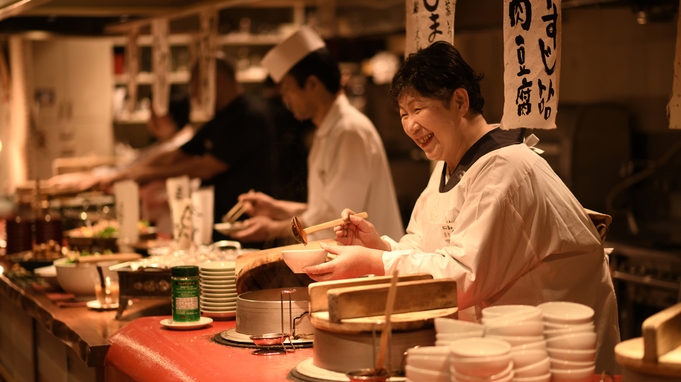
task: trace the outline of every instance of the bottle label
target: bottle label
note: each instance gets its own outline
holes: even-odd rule
[[[172,317],[174,322],[185,322],[200,321],[199,297],[200,293],[199,288],[199,282],[198,277],[194,278],[187,278],[176,280],[172,280]]]

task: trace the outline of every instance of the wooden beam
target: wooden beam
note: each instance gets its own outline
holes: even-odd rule
[[[20,14],[40,5],[47,3],[52,0],[9,0],[9,2],[3,1],[0,4],[3,8],[0,8],[0,20],[1,20]]]
[[[169,26],[168,19],[162,18],[154,20],[151,25],[153,40],[152,46],[153,64],[153,68],[155,75],[155,79],[152,92],[153,96],[152,101],[152,107],[154,112],[161,116],[165,116],[168,111],[170,84],[168,76],[171,70],[170,57],[169,34]]]
[[[47,6],[36,7],[23,12],[19,16],[68,16],[87,17],[120,16],[124,15],[133,16],[154,16],[166,14],[177,10],[179,7],[161,6],[122,6],[118,7],[114,6],[101,6],[93,5],[85,7],[62,6],[46,5]]]
[[[190,6],[162,15],[164,17],[170,20],[182,18],[198,14],[206,10],[227,8],[242,5],[250,4],[259,1],[257,0],[206,0],[195,5]],[[153,18],[147,18],[149,19],[135,20],[130,22],[113,25],[105,27],[105,32],[113,34],[124,33],[132,27],[142,27],[151,24]]]

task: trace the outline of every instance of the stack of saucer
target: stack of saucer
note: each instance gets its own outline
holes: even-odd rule
[[[446,346],[458,339],[476,337],[482,337],[485,329],[484,325],[478,323],[462,321],[457,319],[442,317],[433,319],[436,332],[436,346]]]
[[[597,338],[593,321],[594,313],[593,309],[585,305],[569,302],[549,302],[537,306],[543,311],[544,325],[544,334],[547,344],[547,350],[550,356],[551,372],[553,381],[575,382],[590,381],[595,369],[594,360],[596,351],[595,347]]]
[[[236,303],[237,293],[236,288],[235,265],[235,261],[216,261],[208,263],[199,266],[200,285],[200,309],[203,316],[215,318],[231,318],[236,316]]]
[[[452,382],[486,382],[490,381],[499,382],[510,382],[514,377],[513,363],[511,356],[511,345],[504,341],[492,338],[467,338],[453,341],[448,347],[450,351],[450,370]]]

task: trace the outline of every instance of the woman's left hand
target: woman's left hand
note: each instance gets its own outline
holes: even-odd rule
[[[343,279],[359,277],[367,274],[384,275],[384,270],[382,258],[383,251],[367,248],[360,246],[329,246],[322,243],[321,247],[329,253],[337,255],[336,259],[319,265],[305,267],[303,269],[310,277],[316,281]]]

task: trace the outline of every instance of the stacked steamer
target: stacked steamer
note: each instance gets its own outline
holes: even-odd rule
[[[596,335],[593,320],[594,312],[592,308],[581,304],[566,302],[548,302],[538,306],[543,312],[545,328],[544,329],[551,366],[551,372],[554,382],[575,382],[590,381],[595,371]]]
[[[486,308],[482,310],[482,318],[485,328],[485,337],[504,341],[511,345],[510,349],[514,375],[512,380],[519,382],[547,382],[551,381],[550,362],[543,333],[544,329],[543,312],[537,307],[525,305],[501,305]]]
[[[232,318],[236,316],[236,305],[237,293],[236,288],[235,261],[216,261],[208,263],[199,266],[200,285],[200,309],[203,316],[215,318]]]

